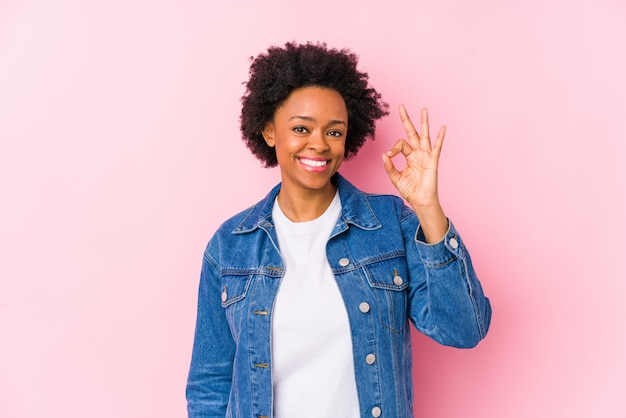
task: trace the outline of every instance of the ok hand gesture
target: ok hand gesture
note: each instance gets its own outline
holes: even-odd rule
[[[419,135],[403,105],[399,109],[400,116],[407,138],[398,140],[389,151],[382,156],[385,169],[393,185],[397,188],[401,195],[415,210],[428,243],[439,241],[446,234],[448,223],[439,202],[437,183],[438,164],[446,129],[445,125],[441,127],[433,146],[430,139],[427,108],[422,109]],[[406,167],[400,172],[396,167],[391,159],[401,153],[406,161]]]

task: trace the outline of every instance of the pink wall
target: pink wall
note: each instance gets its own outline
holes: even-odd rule
[[[442,163],[441,194],[448,214],[463,232],[495,312],[490,336],[475,350],[460,351],[438,346],[418,334],[415,349],[416,416],[432,418],[626,417],[626,304],[625,255],[626,171],[626,5],[622,0],[436,1],[385,2],[320,0],[305,6],[293,1],[227,1],[217,7],[206,1],[111,0],[107,2],[3,0],[0,9],[0,418],[120,418],[184,416],[184,387],[192,342],[198,274],[204,245],[220,221],[258,199],[279,179],[277,170],[264,170],[247,152],[238,136],[239,102],[250,56],[285,40],[320,40],[356,51],[374,83],[394,109],[403,101],[415,115],[420,106],[429,105],[432,123],[449,125]],[[396,114],[380,122],[378,138],[342,171],[358,185],[372,191],[392,192],[378,156],[402,133]]]

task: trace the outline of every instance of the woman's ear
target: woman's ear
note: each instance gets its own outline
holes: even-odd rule
[[[268,146],[273,147],[274,147],[275,143],[274,136],[274,126],[272,122],[267,122],[262,132],[263,137]]]

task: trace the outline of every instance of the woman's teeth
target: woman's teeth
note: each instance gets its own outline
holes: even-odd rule
[[[300,159],[300,161],[304,164],[308,166],[315,167],[322,167],[327,165],[327,161],[325,160],[314,160],[304,159]]]

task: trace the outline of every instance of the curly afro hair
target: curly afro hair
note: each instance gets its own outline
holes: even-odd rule
[[[256,157],[264,163],[265,167],[272,167],[278,164],[275,149],[267,145],[262,135],[266,123],[272,120],[276,110],[287,98],[294,89],[310,86],[319,86],[337,91],[343,98],[347,109],[349,124],[345,146],[345,159],[349,159],[357,153],[367,138],[374,138],[376,120],[388,115],[388,104],[381,100],[381,95],[368,85],[368,74],[357,70],[358,57],[348,50],[329,49],[325,43],[309,44],[286,43],[284,47],[270,47],[267,52],[255,58],[251,57],[251,64],[245,93],[242,99],[241,126],[244,142]]]

